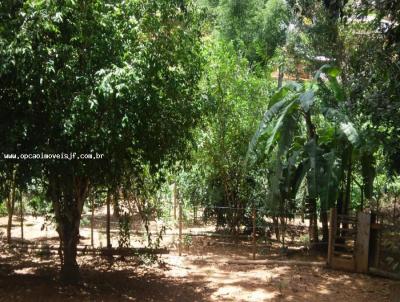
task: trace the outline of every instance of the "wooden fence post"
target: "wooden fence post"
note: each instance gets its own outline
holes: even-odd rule
[[[371,215],[367,213],[359,212],[357,215],[357,235],[356,240],[355,253],[356,271],[360,273],[364,273],[368,272],[369,245],[370,237]]]
[[[176,183],[173,183],[173,208],[174,222],[176,225],[177,214],[176,216],[177,200]]]
[[[111,248],[110,223],[110,210],[111,194],[111,190],[109,189],[107,193],[107,197],[106,201],[107,205],[107,215],[106,228],[107,244],[107,248]]]
[[[253,232],[252,236],[253,242],[253,260],[257,259],[256,258],[256,243],[257,245],[256,238],[256,210],[254,205],[253,208],[252,218],[253,222]]]
[[[23,197],[21,192],[20,195],[20,215],[21,223],[20,221],[21,233],[21,239],[23,243],[24,237],[24,214],[23,201]]]
[[[378,267],[379,259],[377,251],[378,239],[378,234],[379,230],[375,227],[379,224],[377,224],[377,217],[376,213],[372,212],[371,215],[371,228],[370,233],[369,254],[369,267],[373,267],[377,268]]]
[[[399,284],[392,284],[390,287],[390,296],[389,301],[392,302],[400,302],[400,288]]]
[[[182,254],[182,205],[180,199],[179,201],[179,256],[183,255]]]
[[[94,198],[95,200],[94,196],[90,196],[91,202],[91,245],[93,248],[94,244]]]
[[[337,212],[336,208],[332,208],[330,209],[329,222],[329,232],[328,251],[328,255],[327,262],[328,266],[332,266],[332,261],[334,250],[335,241],[337,225]]]

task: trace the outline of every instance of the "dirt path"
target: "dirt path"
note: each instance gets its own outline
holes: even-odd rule
[[[323,268],[303,266],[261,265],[238,265],[230,264],[214,265],[190,258],[181,259],[170,257],[171,265],[170,270],[165,272],[168,276],[185,278],[186,280],[206,282],[208,288],[212,290],[209,301],[316,301],[364,301],[370,299],[374,301],[389,301],[389,286],[394,282],[359,274],[348,274]]]
[[[78,258],[82,274],[82,283],[78,287],[63,287],[58,280],[59,262],[57,256],[31,255],[8,251],[3,245],[0,237],[0,301],[158,301],[162,302],[227,301],[297,301],[318,302],[329,301],[340,302],[389,301],[389,287],[395,285],[393,281],[380,278],[374,278],[366,275],[346,273],[319,267],[287,265],[246,265],[224,264],[224,261],[232,259],[250,259],[252,249],[250,244],[244,241],[237,246],[228,240],[219,238],[193,237],[182,258],[177,256],[173,250],[170,255],[164,255],[160,264],[142,265],[147,259],[127,258],[122,261],[116,258],[111,262],[104,258],[85,255]],[[26,221],[26,238],[36,241],[58,243],[57,235],[52,225],[42,229],[43,219],[29,217]],[[272,245],[262,254],[258,254],[257,259],[293,259],[305,261],[324,261],[324,256],[314,255],[299,250],[295,255],[281,255],[278,245]],[[12,232],[14,237],[18,238],[18,222]],[[88,228],[82,227],[82,235],[86,235]],[[95,231],[101,235],[101,228]],[[4,220],[0,220],[0,225],[4,225]],[[83,243],[88,241],[87,235]]]
[[[82,284],[77,287],[64,287],[58,281],[58,259],[52,258],[27,257],[2,251],[0,255],[0,301],[192,301],[319,301],[353,301],[389,301],[389,287],[394,281],[357,274],[348,274],[321,268],[289,266],[257,265],[211,265],[198,257],[192,256],[181,257],[174,255],[163,256],[163,265],[139,266],[137,260],[127,259],[110,263],[106,259],[83,256],[79,258],[83,279]]]

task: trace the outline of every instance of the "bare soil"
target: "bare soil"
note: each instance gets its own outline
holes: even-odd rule
[[[170,254],[161,256],[157,262],[152,264],[145,264],[145,258],[127,257],[123,259],[116,257],[112,259],[98,256],[84,255],[77,257],[81,268],[82,280],[79,286],[63,286],[58,280],[59,259],[54,255],[27,254],[8,249],[4,243],[4,220],[0,219],[0,227],[3,232],[3,236],[0,241],[0,301],[184,301],[308,301],[312,302],[327,301],[389,301],[390,287],[397,286],[395,281],[365,275],[342,272],[319,267],[288,265],[247,265],[227,264],[223,261],[235,259],[251,259],[251,243],[243,241],[238,244],[228,238],[195,237],[187,243],[182,256],[178,256],[172,244]],[[323,261],[325,256],[293,248],[291,253],[282,254],[277,243],[261,249],[256,259],[300,259],[306,261]],[[40,222],[27,219],[25,234],[31,240],[49,240],[56,243],[57,237],[53,230],[41,230]],[[18,223],[15,224],[13,235],[18,237]]]

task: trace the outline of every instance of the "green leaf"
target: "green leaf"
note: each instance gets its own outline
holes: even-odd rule
[[[328,77],[329,81],[329,86],[333,92],[335,96],[335,98],[339,101],[344,101],[345,99],[345,93],[343,89],[337,80],[336,77]]]
[[[330,76],[336,78],[340,73],[341,72],[339,68],[335,67],[332,67],[328,68],[325,72]]]
[[[268,105],[268,109],[270,108],[278,102],[284,99],[290,91],[289,87],[285,86],[281,88],[272,96]]]
[[[272,96],[268,105],[268,109],[270,108],[279,101],[283,100],[290,92],[296,92],[300,90],[301,89],[301,85],[293,81],[289,81],[282,87]]]
[[[306,91],[300,95],[299,99],[302,107],[305,112],[308,112],[311,106],[313,105],[314,101],[314,91],[312,90],[308,90]]]
[[[320,79],[324,80],[322,77],[323,74],[325,74],[327,78],[328,82],[327,86],[331,89],[335,96],[335,98],[339,101],[344,101],[345,99],[345,94],[344,90],[339,83],[337,78],[340,74],[340,68],[329,65],[323,65],[316,73],[314,77],[315,80]]]
[[[354,125],[350,122],[343,122],[340,124],[340,128],[341,130],[347,138],[350,143],[354,145],[358,145],[359,141],[359,135],[357,131],[354,127]]]
[[[309,159],[310,163],[310,169],[307,176],[308,176],[308,187],[309,195],[312,199],[317,197],[318,190],[317,181],[317,173],[318,169],[317,167],[318,163],[317,154],[317,144],[315,140],[316,139],[311,139],[304,147],[305,150],[308,154]]]
[[[320,78],[322,74],[327,74],[325,75],[329,76],[333,78],[336,78],[340,73],[341,72],[339,68],[334,66],[328,65],[330,64],[325,64],[317,71],[314,77],[314,79],[318,79]]]
[[[270,109],[266,111],[262,120],[260,124],[249,145],[248,150],[246,156],[246,162],[254,150],[257,143],[259,139],[266,131],[269,124],[276,116],[285,106],[287,104],[288,100],[285,99],[280,101],[271,107]],[[293,100],[292,102],[289,104],[293,104]],[[282,112],[288,111],[284,109],[284,111]]]
[[[292,189],[292,194],[291,198],[293,199],[297,197],[296,196],[303,181],[306,175],[310,168],[310,164],[308,159],[305,159],[304,161],[300,163],[296,169],[296,170],[292,179],[292,185],[291,183]]]
[[[339,168],[338,170],[339,165],[335,150],[332,150],[321,157],[321,159],[323,162],[323,169],[320,169],[318,178],[319,186],[319,192],[321,207],[322,210],[327,210],[334,205],[337,197],[337,189],[339,185],[339,176],[338,178]]]

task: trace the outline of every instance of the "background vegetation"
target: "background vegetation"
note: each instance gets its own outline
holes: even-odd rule
[[[2,156],[0,160],[0,212],[8,214],[11,220],[17,201],[22,199],[37,215],[51,214],[57,226],[63,257],[61,273],[66,281],[78,280],[79,272],[76,257],[80,220],[85,203],[92,197],[99,206],[106,200],[113,200],[115,211],[122,213],[133,203],[139,208],[145,224],[165,211],[171,183],[175,183],[186,209],[203,207],[206,219],[214,219],[218,229],[237,234],[248,224],[251,209],[256,208],[260,216],[274,220],[276,237],[280,239],[278,226],[296,215],[305,215],[309,220],[309,241],[316,246],[328,236],[327,211],[334,206],[342,214],[360,210],[390,212],[399,195],[400,151],[400,124],[399,5],[397,1],[219,0],[186,1],[182,0],[74,1],[8,0],[0,3],[0,136]],[[102,160],[5,160],[3,154],[42,153],[103,153]],[[394,211],[391,220],[398,221],[399,214]],[[222,211],[223,207],[233,208],[232,212]]]

